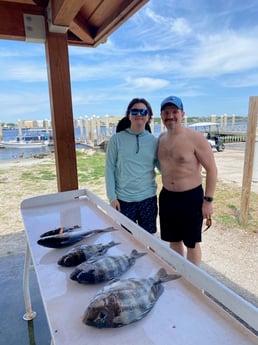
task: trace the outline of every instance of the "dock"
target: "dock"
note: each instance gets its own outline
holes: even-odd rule
[[[105,148],[110,138],[116,131],[117,124],[122,117],[110,116],[106,115],[101,117],[95,116],[81,118],[74,120],[75,138],[75,142],[77,145],[81,145],[86,148],[96,148],[103,147]],[[240,129],[232,123],[232,126],[227,126],[223,123],[220,123],[219,130],[219,134],[224,143],[245,142],[247,135],[247,131],[242,128]],[[47,132],[52,130],[51,125],[51,121],[47,120],[41,121],[25,121],[19,120],[17,126],[20,137],[22,134],[22,130],[27,130],[30,128],[32,131],[34,122],[39,130],[39,127]],[[151,122],[151,130],[154,135],[158,137],[166,129],[161,123],[160,118],[153,118]],[[3,130],[0,126],[0,141],[3,140]],[[189,119],[186,119],[184,125],[188,126]],[[53,146],[53,140],[49,144]],[[211,117],[212,122],[215,120]]]

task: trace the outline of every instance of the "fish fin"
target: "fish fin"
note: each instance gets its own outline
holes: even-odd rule
[[[112,241],[108,243],[107,246],[110,247],[115,246],[121,244],[120,242],[119,242]]]
[[[145,309],[140,312],[137,313],[137,315],[134,313],[129,313],[125,311],[123,314],[123,312],[118,315],[114,317],[113,322],[114,327],[118,327],[127,325],[133,323],[142,319],[151,311],[153,307],[156,302],[156,300],[146,305],[145,304]]]
[[[105,254],[96,254],[92,256],[88,259],[87,258],[87,263],[91,264],[96,262],[105,256],[103,255]]]
[[[120,243],[112,241],[108,243],[107,244],[102,246],[98,251],[96,254],[97,255],[103,255],[112,247],[120,244]]]
[[[163,282],[167,282],[168,281],[177,279],[181,277],[181,275],[177,274],[168,274],[164,268],[160,268],[158,272],[157,272],[155,276],[155,280]]]
[[[156,300],[161,296],[164,291],[164,286],[161,284],[157,284],[156,289]],[[155,302],[157,301],[153,302],[153,305]]]
[[[116,282],[120,282],[121,280],[118,278],[114,278],[112,279],[106,283],[106,286],[110,285]]]

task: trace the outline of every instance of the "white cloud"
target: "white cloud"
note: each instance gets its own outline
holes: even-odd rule
[[[127,78],[126,79],[126,83],[127,81],[129,87],[144,89],[148,91],[149,90],[155,90],[160,89],[169,85],[169,84],[168,80],[151,78],[145,77],[137,78],[133,78],[129,77]]]
[[[153,102],[153,107],[159,111],[160,100],[172,93],[183,97],[193,105],[193,100],[202,95],[202,107],[215,113],[219,103],[234,108],[234,96],[236,92],[241,93],[241,98],[237,96],[238,112],[241,111],[241,100],[244,110],[249,93],[257,94],[258,74],[258,56],[256,51],[258,44],[258,27],[257,23],[258,9],[258,1],[250,0],[246,2],[217,0],[213,1],[199,0],[193,4],[192,0],[183,0],[179,2],[175,0],[161,1],[150,0],[145,6],[108,38],[107,42],[95,48],[69,47],[69,54],[74,115],[86,113],[112,113],[121,114],[130,100],[137,93]],[[33,44],[22,42],[10,42],[0,40],[0,63],[2,67],[0,77],[0,95],[1,109],[0,118],[21,113],[21,117],[34,112],[38,118],[45,118],[49,110],[49,106],[45,48],[43,44]],[[230,102],[217,102],[214,96],[223,98],[229,96]],[[232,113],[231,109],[226,109],[222,112]],[[199,109],[192,108],[193,113],[197,113]],[[11,88],[13,93],[5,92]]]
[[[258,56],[256,52],[256,48],[258,44],[258,35],[247,35],[228,31],[215,35],[204,36],[206,35],[199,36],[199,46],[198,46],[192,50],[192,57],[189,55],[189,60],[184,71],[184,74],[189,74],[193,77],[212,77],[235,73],[239,73],[250,69],[251,68],[257,68],[258,64]]]
[[[171,24],[172,33],[176,33],[180,35],[184,35],[189,34],[193,31],[192,30],[185,19],[183,18],[178,18],[172,23]]]
[[[38,66],[30,64],[24,62],[21,64],[19,64],[14,67],[12,66],[4,72],[1,75],[0,79],[5,80],[12,80],[21,81],[25,83],[43,82],[47,82],[47,75],[46,68],[41,68]]]

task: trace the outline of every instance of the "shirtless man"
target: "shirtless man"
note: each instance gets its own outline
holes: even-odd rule
[[[196,265],[200,266],[201,260],[201,247],[200,247],[203,219],[211,219],[213,211],[213,198],[215,190],[217,177],[217,170],[212,150],[206,138],[200,133],[181,125],[184,117],[183,104],[180,98],[173,96],[168,96],[161,104],[161,119],[167,130],[159,136],[158,157],[161,169],[163,187],[159,196],[159,209],[161,238],[166,241],[170,242],[170,247],[178,253],[184,256],[184,244],[187,248],[187,259]],[[202,168],[206,170],[205,187],[202,186]]]

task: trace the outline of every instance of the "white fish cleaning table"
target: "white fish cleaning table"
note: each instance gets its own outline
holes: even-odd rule
[[[236,315],[252,328],[258,332],[258,314],[256,308],[202,270],[192,264],[170,249],[167,244],[142,229],[111,207],[104,201],[88,190],[84,189],[40,196],[24,200],[21,205],[21,211],[25,227],[28,245],[25,259],[23,288],[26,308],[25,319],[32,319],[35,315],[32,309],[29,288],[29,268],[32,261],[36,274],[53,344],[58,345],[106,345],[109,341],[114,345],[155,345],[183,345],[218,345],[257,345],[257,336],[223,308],[220,303]],[[136,260],[135,264],[120,278],[146,278],[154,276],[159,269],[164,266],[168,273],[179,273],[183,277],[163,284],[164,291],[150,312],[142,319],[134,323],[119,328],[99,329],[82,324],[82,316],[92,298],[105,284],[85,285],[70,280],[69,276],[73,268],[61,267],[57,264],[58,259],[67,252],[70,248],[56,249],[46,248],[38,245],[37,241],[42,233],[61,227],[70,227],[78,224],[83,231],[113,227],[118,231],[97,234],[87,239],[87,243],[106,243],[113,240],[121,243],[109,249],[108,254],[115,255],[130,254],[133,248],[148,254]],[[126,231],[121,225],[122,223],[130,232]],[[220,302],[215,304],[214,299]]]

